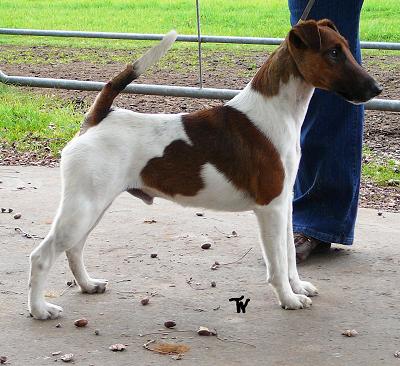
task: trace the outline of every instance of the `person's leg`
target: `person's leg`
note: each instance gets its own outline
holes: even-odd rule
[[[303,126],[301,136],[302,156],[294,189],[293,216],[293,227],[295,232],[299,232],[322,241],[352,245],[353,240],[359,193],[362,151],[363,107],[350,104],[334,94],[320,90],[316,90],[309,107]],[[361,63],[361,55],[359,41],[359,18],[363,0],[316,0],[308,19],[320,19],[327,18],[333,21],[342,35],[348,40],[351,50],[357,61]],[[289,0],[289,6],[291,14],[291,23],[295,24],[300,17],[308,1],[304,0]]]

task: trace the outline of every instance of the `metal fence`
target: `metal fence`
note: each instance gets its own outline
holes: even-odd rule
[[[232,98],[239,93],[239,90],[225,89],[186,87],[166,85],[140,84],[131,84],[122,92],[129,93],[168,96],[213,99],[227,100]],[[67,31],[55,30],[13,29],[4,28],[0,28],[0,34],[40,36],[61,37],[97,38],[106,39],[145,40],[159,40],[164,36],[159,34],[120,33]],[[99,82],[76,80],[31,77],[7,75],[0,69],[0,82],[8,84],[23,86],[77,90],[97,91],[101,90],[105,83]],[[227,43],[269,45],[278,45],[284,40],[280,38],[237,37],[217,36],[209,36],[201,35],[200,32],[197,36],[191,35],[179,35],[176,41],[206,43]],[[400,100],[386,100],[376,98],[365,104],[366,109],[386,111],[400,112]],[[365,49],[373,49],[400,50],[400,43],[372,42],[361,42],[361,47]],[[201,56],[199,62],[201,66]]]

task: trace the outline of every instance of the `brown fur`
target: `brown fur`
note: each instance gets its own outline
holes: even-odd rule
[[[114,100],[123,89],[130,83],[137,78],[133,65],[129,64],[124,70],[106,84],[98,95],[94,103],[91,107],[88,113],[85,118],[80,131],[80,135],[87,131],[87,129],[96,125],[102,121],[109,113]]]
[[[267,97],[271,97],[279,93],[279,88],[281,83],[286,84],[291,76],[300,77],[301,76],[291,55],[289,52],[286,41],[267,59],[267,60],[258,71],[252,81],[252,87],[260,93]]]
[[[229,106],[222,106],[189,114],[182,117],[182,122],[186,133],[191,141],[192,146],[182,140],[176,140],[166,147],[163,156],[151,159],[141,172],[141,176],[146,186],[153,188],[165,194],[173,196],[179,194],[186,196],[195,196],[204,186],[201,176],[201,169],[204,164],[211,163],[238,189],[252,197],[257,204],[265,205],[282,192],[284,177],[284,169],[278,153],[272,143],[251,122],[244,114]]]
[[[305,80],[315,86],[325,90],[335,90],[331,81],[338,80],[341,76],[348,81],[348,76],[343,70],[340,64],[336,67],[332,67],[332,64],[328,62],[324,55],[330,48],[338,47],[342,50],[348,60],[356,67],[358,66],[350,52],[347,41],[339,34],[334,24],[330,20],[324,19],[317,22],[312,20],[296,25],[290,32],[288,37],[290,50],[301,74]],[[297,46],[293,40],[294,35],[300,38],[305,44],[314,43],[316,37],[320,37],[320,45],[318,49],[307,47],[304,48]],[[310,25],[306,28],[303,26],[306,24]]]

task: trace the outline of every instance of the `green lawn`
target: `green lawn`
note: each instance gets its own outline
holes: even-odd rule
[[[53,156],[59,156],[60,151],[79,129],[83,117],[82,113],[74,110],[73,105],[62,101],[53,97],[43,96],[19,90],[14,87],[6,86],[0,83],[0,144],[12,145],[19,151],[35,151],[40,155],[45,152],[44,148],[50,149]]]
[[[75,110],[71,104],[53,97],[41,96],[28,92],[22,92],[17,88],[0,84],[0,144],[5,148],[12,145],[19,151],[27,151],[34,152],[41,156],[50,151],[52,156],[58,157],[61,150],[79,129],[83,116],[81,112]],[[377,159],[369,149],[364,147],[364,156],[368,157],[369,161],[363,164],[363,177],[381,186],[398,185],[400,181],[399,163],[391,159]]]
[[[57,0],[1,0],[0,5],[0,27],[16,28],[57,29],[97,31],[152,33],[164,33],[174,27],[180,34],[196,34],[195,0]],[[212,35],[230,35],[272,37],[284,37],[289,28],[289,13],[286,0],[201,0],[202,28],[203,34]],[[365,0],[362,16],[361,29],[361,38],[365,40],[388,41],[400,41],[399,20],[400,7],[399,0]],[[82,39],[52,38],[17,36],[7,36],[1,35],[0,44],[43,44],[83,46],[100,46],[116,48],[124,48],[131,47],[131,43],[126,41]]]

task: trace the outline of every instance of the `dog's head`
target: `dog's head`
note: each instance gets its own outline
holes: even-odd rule
[[[306,81],[315,87],[334,92],[340,95],[347,100],[356,104],[366,102],[381,93],[382,88],[355,60],[349,49],[348,42],[341,36],[336,27],[330,20],[325,19],[318,21],[310,20],[302,22],[294,26],[289,33],[287,39],[289,51],[293,58],[301,74]]]

